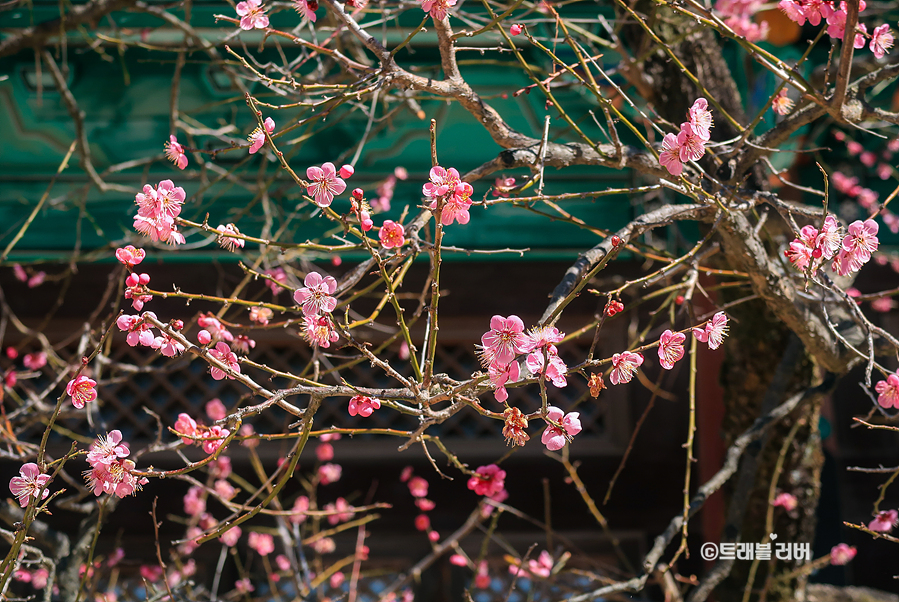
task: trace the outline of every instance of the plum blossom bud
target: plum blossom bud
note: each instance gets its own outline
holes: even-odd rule
[[[19,354],[17,349],[13,347],[7,347],[5,351],[6,356],[11,360],[15,360],[18,356]]]
[[[615,235],[614,234],[611,238],[611,243],[613,247],[617,247],[621,244],[621,240],[619,236]]]
[[[353,198],[354,199],[361,202],[363,198],[364,192],[361,188],[354,188],[351,194]]]
[[[517,36],[521,34],[523,29],[523,26],[519,24],[513,24],[510,28],[510,34],[513,36]]]
[[[611,317],[624,310],[624,305],[619,301],[611,301],[606,309],[606,316]]]
[[[197,338],[198,342],[202,345],[207,345],[211,342],[212,338],[210,333],[204,329],[197,334]]]
[[[183,321],[179,319],[178,319],[171,321],[171,328],[176,331],[179,331],[183,329],[184,325]]]
[[[350,178],[354,174],[354,170],[353,166],[347,164],[342,166],[339,171],[340,177],[346,179]]]

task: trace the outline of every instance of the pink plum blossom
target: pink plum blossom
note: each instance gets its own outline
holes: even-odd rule
[[[288,518],[289,521],[294,524],[299,524],[305,521],[306,517],[306,512],[308,512],[310,506],[310,502],[308,496],[299,496],[295,501],[292,509],[292,513]]]
[[[710,138],[710,129],[713,125],[713,118],[711,113],[708,109],[708,101],[701,97],[695,100],[688,113],[694,134],[703,140],[708,141]]]
[[[317,272],[309,272],[304,279],[304,287],[294,292],[294,299],[298,305],[302,305],[304,316],[315,316],[332,312],[338,303],[332,295],[336,292],[337,284],[336,280],[330,276],[323,277]]]
[[[564,361],[560,358],[554,345],[550,345],[545,352],[541,349],[537,349],[527,356],[525,363],[529,371],[533,374],[539,374],[543,373],[545,367],[545,374],[557,388],[564,388],[567,384],[566,376],[568,369]]]
[[[353,517],[354,513],[347,502],[343,497],[339,497],[334,503],[329,503],[324,506],[324,511],[333,513],[328,518],[329,524],[336,525],[341,522],[345,522],[349,520]]]
[[[548,425],[541,438],[541,442],[551,451],[556,451],[563,448],[568,441],[569,441],[582,430],[578,412],[564,414],[562,410],[553,406],[548,406],[546,418]]]
[[[460,224],[467,224],[470,219],[469,209],[472,203],[471,198],[473,191],[472,186],[466,182],[460,182],[456,186],[452,195],[448,196],[444,205],[441,211],[441,223],[444,225],[450,225],[455,221]],[[435,211],[439,203],[436,200],[431,203],[430,208]]]
[[[495,183],[492,192],[493,196],[499,197],[508,198],[511,190],[515,186],[516,180],[514,177],[501,177],[495,179]]]
[[[842,8],[834,12],[827,19],[828,26],[827,31],[828,35],[833,38],[843,40],[845,35],[845,30],[847,15],[846,10]],[[860,22],[857,26],[857,30],[854,41],[854,47],[857,49],[863,48],[867,42],[864,34],[866,31],[866,26]]]
[[[229,342],[233,341],[234,337],[215,316],[210,313],[206,313],[201,315],[198,319],[197,323],[199,327],[207,330],[213,339]]]
[[[645,359],[640,353],[635,353],[628,351],[614,354],[612,358],[613,369],[610,375],[609,379],[612,384],[624,384],[629,383]]]
[[[554,565],[552,557],[547,550],[542,550],[537,559],[528,559],[528,572],[532,575],[543,578],[548,578],[550,575]]]
[[[877,155],[870,151],[863,151],[859,157],[860,162],[867,167],[873,167],[877,162]]]
[[[826,259],[831,259],[837,252],[841,246],[842,230],[840,225],[834,216],[828,215],[825,219],[821,229],[815,241],[815,248],[821,250],[822,256]]]
[[[177,229],[174,220],[180,213],[186,197],[184,189],[180,187],[176,187],[171,180],[162,180],[156,188],[146,184],[140,193],[135,196],[135,201],[138,206],[138,213],[134,219],[133,227],[140,232],[155,242],[165,242],[171,244],[182,244],[186,241],[183,236]]]
[[[888,24],[884,24],[875,28],[871,36],[870,49],[878,59],[883,58],[884,56],[894,44],[894,38],[891,32]]]
[[[275,560],[276,564],[281,571],[287,571],[291,569],[291,564],[289,559],[283,554],[277,555]]]
[[[683,165],[680,158],[680,146],[676,135],[670,133],[665,135],[662,144],[661,151],[659,155],[659,161],[662,166],[666,168],[671,175],[678,176],[682,174],[683,170]]]
[[[491,363],[488,368],[488,373],[491,383],[495,388],[494,394],[497,401],[503,404],[508,398],[508,393],[504,385],[508,382],[514,382],[518,380],[520,376],[520,367],[517,361],[513,361],[507,364],[501,364],[497,362]]]
[[[787,17],[801,26],[805,24],[806,20],[806,17],[802,9],[802,5],[796,0],[780,0],[778,5],[781,11],[785,13]]]
[[[226,365],[235,373],[240,373],[240,365],[238,362],[236,354],[232,352],[230,346],[226,343],[221,341],[216,344],[215,348],[209,350],[209,355]],[[225,378],[234,379],[234,376],[227,373],[222,369],[216,366],[211,366],[210,374],[216,380],[221,380]]]
[[[139,345],[149,347],[153,345],[155,338],[151,329],[151,324],[143,320],[142,316],[122,314],[116,321],[117,327],[122,331],[127,332],[126,341],[128,345],[133,347]],[[144,316],[156,317],[153,312],[144,312]]]
[[[220,399],[214,398],[205,404],[205,410],[209,418],[214,421],[218,421],[224,419],[227,415],[227,408]]]
[[[423,498],[427,496],[429,486],[428,482],[423,477],[415,476],[408,480],[408,487],[412,497]]]
[[[37,464],[28,462],[21,466],[19,476],[13,477],[10,481],[10,491],[17,498],[20,505],[23,508],[27,507],[32,497],[35,498],[45,499],[50,493],[46,486],[52,477],[48,474],[42,474]],[[43,494],[39,493],[43,487]]]
[[[680,158],[681,162],[696,161],[700,159],[705,153],[704,143],[707,141],[701,137],[705,134],[702,129],[697,128],[690,122],[681,123],[681,130],[677,137],[677,141],[680,148]]]
[[[379,400],[361,395],[356,395],[351,398],[349,402],[349,409],[348,409],[350,416],[355,416],[370,417],[374,410],[380,409],[381,404]]]
[[[315,11],[317,10],[319,5],[317,0],[293,0],[295,10],[304,18],[314,23],[316,20],[316,15]]]
[[[264,307],[252,307],[250,310],[249,317],[251,321],[262,326],[267,326],[274,313],[271,309]]]
[[[658,354],[662,367],[668,370],[672,369],[677,361],[683,358],[685,352],[683,344],[686,337],[683,333],[675,333],[670,330],[665,330],[660,338],[658,350]]]
[[[230,528],[221,535],[218,539],[225,545],[229,547],[236,545],[242,533],[242,531],[239,526],[235,526]]]
[[[191,486],[183,499],[184,511],[188,516],[197,517],[201,515],[206,509],[206,504],[205,497],[202,495],[203,489],[197,486]]]
[[[342,469],[340,465],[328,463],[319,467],[318,474],[319,480],[322,485],[327,485],[339,481],[342,474]]]
[[[489,365],[495,362],[501,364],[509,364],[518,355],[531,349],[531,341],[524,331],[524,323],[517,315],[511,315],[507,318],[495,314],[491,319],[490,330],[480,337],[482,346],[480,352],[482,363]]]
[[[831,549],[830,554],[831,564],[839,566],[848,564],[857,554],[856,548],[844,543],[840,543]]]
[[[45,281],[47,274],[43,271],[39,271],[29,278],[26,285],[30,288],[35,288],[40,285]]]
[[[72,398],[72,402],[75,407],[79,409],[84,408],[85,404],[93,401],[97,399],[96,382],[84,375],[80,375],[68,382],[66,389],[67,394]]]
[[[448,9],[456,4],[457,0],[422,0],[422,10],[430,15],[435,20],[442,20],[447,17]]]
[[[150,346],[155,349],[159,350],[161,354],[167,357],[176,357],[185,351],[185,346],[173,337],[163,332],[160,336],[155,337]]]
[[[828,0],[802,0],[802,12],[809,21],[811,25],[816,26],[820,25],[821,21],[833,15],[834,10],[831,4]]]
[[[892,298],[888,297],[881,297],[876,299],[871,302],[871,308],[875,311],[883,313],[887,313],[891,311],[896,307],[896,302]]]
[[[188,159],[182,145],[178,143],[176,136],[171,135],[169,141],[165,143],[164,147],[167,158],[180,169],[184,170],[188,164]]]
[[[240,22],[240,28],[244,30],[251,30],[255,28],[265,28],[269,26],[269,19],[265,12],[266,8],[262,7],[260,0],[246,0],[236,4],[236,12],[241,17]]]
[[[34,371],[40,370],[42,368],[47,364],[47,354],[42,351],[28,354],[23,357],[23,365],[28,369]]]
[[[405,242],[405,231],[403,226],[391,220],[385,220],[379,231],[379,240],[386,249],[402,247]]]
[[[307,168],[306,174],[311,183],[307,186],[307,194],[313,197],[315,203],[321,207],[329,207],[335,196],[343,193],[346,188],[346,183],[342,178],[337,175],[335,167],[332,163],[326,162],[320,167],[314,166]]]
[[[529,329],[527,337],[527,341],[524,351],[527,352],[547,348],[554,352],[555,348],[554,343],[559,343],[564,339],[565,335],[555,326],[539,326]]]
[[[808,225],[801,228],[799,237],[790,243],[789,249],[785,251],[785,255],[790,262],[799,270],[805,272],[811,265],[816,270],[820,263],[820,255],[818,260],[813,261],[813,255],[818,232],[813,226]]]
[[[794,101],[789,98],[787,89],[783,87],[773,99],[771,105],[775,113],[779,115],[784,116],[790,113],[794,105]]]
[[[198,434],[196,421],[186,413],[180,413],[174,425],[174,429],[178,434],[185,435],[192,437],[196,437]],[[186,445],[191,445],[197,442],[193,439],[182,437],[182,442]]]
[[[478,495],[485,496],[493,495],[504,489],[504,480],[507,473],[494,463],[486,466],[480,466],[470,478],[467,483],[467,487]]]
[[[251,144],[249,150],[249,154],[254,154],[260,150],[264,145],[266,141],[266,134],[258,126],[251,134],[248,139]],[[264,120],[264,125],[266,132],[270,135],[275,131],[275,122],[270,116]]]
[[[242,594],[247,594],[251,592],[255,591],[255,587],[253,586],[251,581],[249,577],[248,577],[237,580],[235,583],[235,590]]]
[[[864,221],[857,220],[848,226],[846,235],[843,240],[842,248],[834,263],[834,270],[843,275],[857,271],[871,259],[871,254],[877,250],[879,243],[877,236],[879,225],[874,221],[869,219]]]
[[[142,249],[137,249],[131,245],[127,245],[126,247],[116,249],[115,255],[118,260],[130,270],[143,261],[146,255],[145,251]]]
[[[890,532],[899,522],[899,512],[895,510],[880,511],[877,516],[869,523],[868,528],[873,531],[884,532]]]
[[[232,223],[225,225],[220,225],[216,228],[219,233],[218,240],[219,245],[224,249],[232,252],[239,248],[243,248],[245,245],[245,240],[241,238],[237,238],[240,234],[239,229]]]
[[[339,335],[333,328],[330,319],[326,316],[313,315],[304,317],[303,328],[303,334],[310,345],[325,348],[329,348],[331,343],[335,342],[339,339]]]
[[[432,201],[443,199],[449,195],[453,194],[457,185],[461,183],[459,172],[454,168],[446,169],[440,166],[433,166],[429,173],[429,182],[425,183],[422,188],[423,195],[427,198]]]
[[[321,462],[328,462],[334,459],[334,450],[333,446],[329,443],[320,443],[315,449],[316,458]]]
[[[781,493],[773,500],[772,505],[776,507],[783,507],[786,511],[790,512],[794,510],[798,507],[798,501],[796,497],[789,493]]]
[[[707,342],[710,349],[717,349],[723,342],[724,337],[728,334],[728,320],[725,312],[718,312],[707,322],[704,328],[693,328],[693,334],[696,339],[701,342]]]
[[[255,532],[250,532],[248,536],[248,543],[249,547],[261,555],[266,556],[273,552],[275,548],[273,535]]]
[[[886,380],[879,381],[875,386],[875,390],[879,395],[877,400],[880,406],[886,409],[894,408],[899,409],[899,375],[895,374],[890,374]]]
[[[230,435],[230,431],[219,426],[213,426],[208,428],[202,445],[204,452],[208,454],[213,454],[224,444],[224,440]]]
[[[84,473],[88,486],[93,492],[98,497],[104,493],[122,498],[126,496],[135,494],[149,480],[145,477],[139,477],[133,474],[135,467],[133,460],[120,459],[110,464],[98,464]]]
[[[96,466],[100,464],[106,465],[110,465],[116,462],[121,458],[127,457],[130,453],[127,443],[123,442],[122,433],[118,430],[109,431],[106,436],[99,436],[96,441],[92,444],[86,458],[88,463],[92,466]]]

